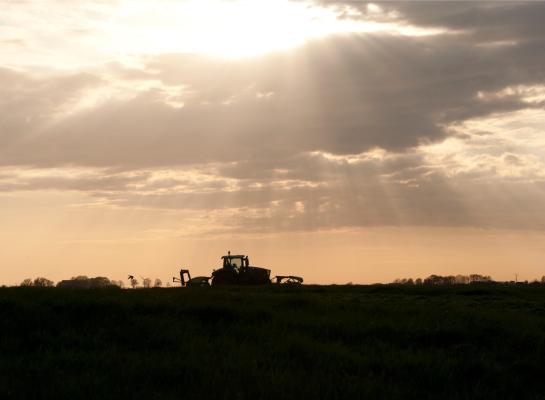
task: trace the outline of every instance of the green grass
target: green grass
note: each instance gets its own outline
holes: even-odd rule
[[[300,288],[221,288],[77,291],[54,289],[17,288],[0,289],[0,398],[54,398],[237,399],[409,399],[493,399],[504,398],[545,399],[545,287],[481,287],[305,286]]]

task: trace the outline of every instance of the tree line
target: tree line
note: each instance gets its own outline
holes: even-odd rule
[[[424,279],[420,278],[415,279],[411,278],[395,279],[391,284],[408,285],[452,285],[475,284],[545,284],[545,275],[539,280],[536,279],[532,281],[496,281],[491,278],[491,276],[478,274],[462,275],[454,275],[442,276],[433,274]]]
[[[540,280],[526,281],[514,281],[502,282],[493,280],[491,276],[478,274],[462,275],[450,275],[444,276],[433,274],[425,278],[406,278],[396,279],[390,284],[401,285],[452,285],[475,284],[545,284],[545,275]],[[77,276],[70,279],[61,281],[55,284],[53,281],[43,277],[38,277],[34,279],[27,278],[21,282],[19,286],[26,287],[52,287],[82,289],[105,288],[125,288],[124,282],[120,280],[111,280],[105,277],[97,277]],[[170,287],[170,281],[163,285],[162,279],[141,278],[141,283],[138,279],[131,275],[128,279],[130,288],[153,288]]]
[[[125,286],[124,282],[120,280],[111,280],[106,277],[97,277],[77,276],[66,280],[62,280],[55,284],[55,282],[46,278],[40,277],[33,279],[27,278],[22,281],[19,286],[24,287],[31,287],[50,288],[55,287],[60,288],[83,289],[108,288],[124,288]],[[161,279],[152,280],[151,278],[142,278],[142,287],[139,281],[135,277],[129,276],[129,283],[130,287],[135,288],[139,287],[148,288],[156,287],[157,288],[163,287],[163,283]],[[165,287],[170,287],[170,282],[166,283]]]

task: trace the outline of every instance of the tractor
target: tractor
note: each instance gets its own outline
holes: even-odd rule
[[[231,255],[230,250],[227,255],[220,257],[223,264],[221,268],[213,270],[211,277],[202,276],[191,278],[189,270],[185,269],[180,269],[180,278],[173,278],[173,282],[178,282],[184,287],[188,287],[218,285],[267,285],[272,283],[270,276],[270,270],[265,268],[250,266],[249,257],[245,255]],[[303,278],[295,276],[277,276],[273,279],[275,284],[282,284],[299,285],[303,283]]]

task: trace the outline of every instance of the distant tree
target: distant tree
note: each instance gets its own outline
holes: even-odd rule
[[[415,284],[418,285],[422,285],[423,283],[422,279],[421,278],[417,278],[415,281]]]
[[[33,286],[38,287],[52,287],[54,286],[54,282],[46,278],[42,277],[37,277],[39,278],[34,279]]]
[[[67,280],[63,280],[57,283],[57,287],[59,288],[80,289],[85,289],[89,288],[89,284],[88,279],[81,279],[74,278]]]
[[[430,276],[424,279],[424,284],[429,285],[453,285],[455,282],[455,277],[453,276],[430,275]]]
[[[33,283],[32,279],[28,278],[26,279],[25,279],[21,282],[20,286],[25,287],[29,287],[33,285]]]
[[[437,275],[431,275],[424,279],[423,283],[426,285],[437,285],[441,283],[441,277]]]
[[[403,278],[401,279],[395,279],[393,282],[393,284],[404,285],[414,285],[415,283],[413,279],[411,278]]]
[[[445,284],[450,285],[454,285],[456,282],[456,277],[451,275],[444,278],[445,280]]]
[[[139,283],[137,279],[131,276],[129,279],[131,287],[134,289],[138,286]]]
[[[466,284],[470,283],[470,279],[469,276],[463,275],[457,275],[455,278],[455,283],[458,284]]]
[[[88,289],[91,287],[91,283],[90,279],[86,276],[80,275],[81,276],[76,276],[66,280],[62,280],[56,284],[58,288],[81,289]]]
[[[94,277],[96,278],[91,278],[89,279],[90,283],[90,286],[94,288],[103,288],[110,287],[113,285],[111,281],[106,277]]]
[[[95,289],[110,288],[117,287],[116,282],[112,281],[105,277],[99,277],[89,278],[85,276],[78,276],[68,280],[63,280],[58,283],[57,287],[61,288],[80,289]]]
[[[167,287],[171,287],[171,283],[168,281],[167,281],[165,286]]]
[[[469,275],[469,282],[472,283],[488,283],[492,282],[492,280],[490,276],[485,276],[477,274],[473,274]]]
[[[542,276],[541,281],[541,283],[545,284],[545,276]]]
[[[152,282],[150,278],[143,278],[143,287],[146,288],[150,288]]]
[[[161,279],[157,278],[156,280],[155,278],[154,287],[160,288],[161,286],[162,288],[162,283]]]

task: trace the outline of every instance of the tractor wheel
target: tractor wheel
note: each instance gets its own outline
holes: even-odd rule
[[[237,281],[235,275],[229,271],[222,272],[216,271],[217,272],[212,278],[212,285],[233,285],[237,283]]]

